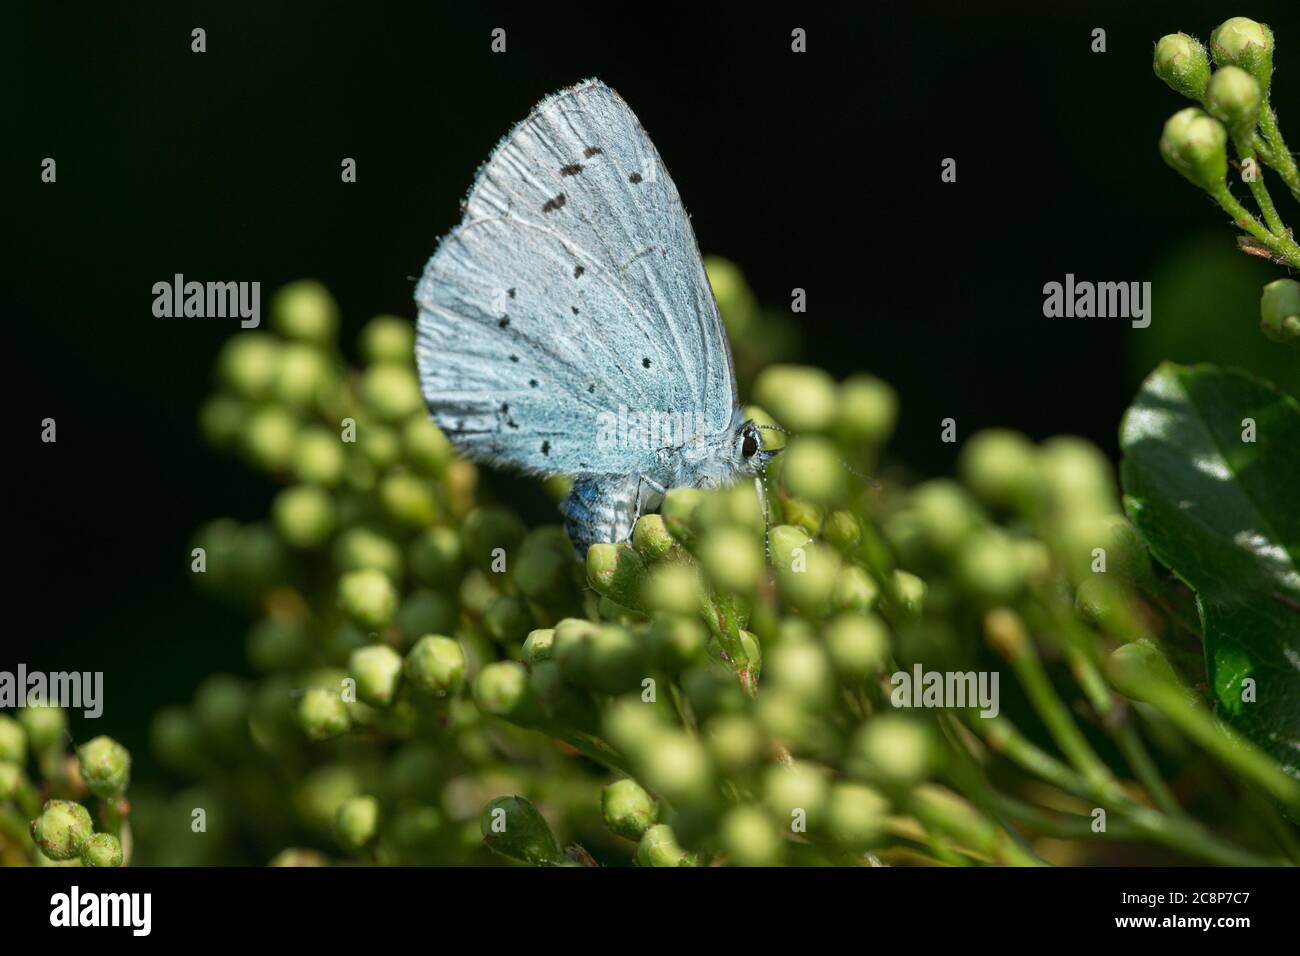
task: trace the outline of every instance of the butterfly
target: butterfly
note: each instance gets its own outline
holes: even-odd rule
[[[657,150],[622,97],[593,78],[547,97],[499,143],[478,174],[463,206],[463,219],[439,244],[417,284],[417,363],[423,397],[434,421],[467,458],[536,475],[569,475],[575,480],[561,508],[567,533],[581,557],[593,543],[627,540],[639,516],[658,507],[668,488],[726,486],[746,476],[760,477],[777,450],[765,448],[758,425],[743,416],[729,343],[687,214]]]

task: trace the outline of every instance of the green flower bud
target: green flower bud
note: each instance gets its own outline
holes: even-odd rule
[[[658,824],[647,829],[638,845],[636,857],[638,865],[644,867],[675,867],[692,865],[691,855],[681,848],[671,827],[665,824]]]
[[[826,706],[835,692],[835,682],[829,659],[819,644],[811,641],[785,642],[770,652],[767,665],[767,674],[770,685],[789,694],[808,710],[817,711]]]
[[[452,529],[441,527],[427,529],[415,538],[409,548],[409,562],[412,574],[420,582],[439,589],[450,590],[459,581],[463,568],[460,536]]]
[[[247,641],[247,655],[254,668],[264,674],[289,669],[302,663],[311,652],[311,643],[304,628],[299,622],[278,617],[267,617],[256,623],[250,631]]]
[[[358,490],[368,491],[372,487],[375,470],[382,470],[395,466],[401,457],[401,437],[397,430],[376,420],[365,419],[359,424],[357,445],[365,458],[353,463],[357,465],[372,464],[374,468],[350,473],[349,479]]]
[[[1211,48],[1216,64],[1222,67],[1230,65],[1239,67],[1247,72],[1257,81],[1262,92],[1267,95],[1270,85],[1273,66],[1274,36],[1268,26],[1245,17],[1233,17],[1221,24],[1211,35]]]
[[[828,803],[826,830],[835,841],[854,850],[862,851],[877,845],[884,839],[886,819],[889,808],[889,801],[878,792],[864,785],[853,783],[841,782],[832,786]]]
[[[981,517],[978,508],[959,484],[947,479],[936,479],[919,484],[911,496],[910,505],[922,538],[933,552],[940,555],[952,555],[960,546],[980,525]]]
[[[1114,480],[1114,469],[1106,455],[1088,440],[1071,436],[1058,436],[1045,441],[1040,448],[1040,466],[1047,484],[1057,502],[1059,512],[1113,512],[1118,498]]]
[[[537,662],[528,669],[528,687],[544,715],[553,721],[573,730],[584,732],[594,731],[597,725],[598,717],[589,693],[573,685],[566,680],[557,662],[550,660]]]
[[[309,426],[299,430],[295,438],[290,460],[290,469],[298,480],[328,487],[335,487],[341,482],[344,473],[345,459],[343,445],[338,435],[320,426]]]
[[[763,810],[756,806],[742,804],[731,809],[725,814],[719,825],[719,837],[731,863],[742,866],[775,866],[780,864],[783,855],[784,845],[780,834],[773,822]]]
[[[274,499],[271,509],[273,522],[279,534],[291,546],[303,549],[315,548],[324,543],[333,532],[336,521],[334,503],[329,493],[313,485],[305,484],[284,489]]]
[[[707,256],[705,260],[706,272],[726,328],[733,340],[741,338],[750,331],[757,317],[758,309],[756,300],[744,277],[742,270],[732,262],[719,256]]]
[[[971,596],[987,604],[1004,603],[1014,598],[1024,586],[1023,566],[1010,538],[1001,530],[987,530],[976,533],[963,544],[957,558],[957,577],[962,588]]]
[[[521,652],[521,659],[526,665],[530,666],[553,658],[555,632],[553,628],[532,630],[525,640]]]
[[[1210,75],[1208,56],[1204,46],[1196,39],[1186,34],[1178,33],[1164,36],[1156,44],[1153,65],[1154,73],[1176,92],[1197,101],[1203,98]]]
[[[248,407],[242,400],[226,394],[217,394],[206,400],[200,409],[199,426],[204,438],[213,445],[222,448],[232,445],[239,437],[243,430],[247,415]]]
[[[861,528],[856,517],[849,511],[839,510],[828,515],[824,523],[823,531],[824,539],[842,553],[849,554],[858,544],[862,538]]]
[[[281,471],[287,467],[297,438],[298,422],[293,414],[279,405],[264,405],[253,410],[245,422],[243,436],[243,451],[254,466],[270,471]]]
[[[745,595],[754,593],[764,575],[765,561],[761,540],[750,531],[735,527],[723,527],[708,531],[698,545],[697,554],[703,568],[720,591]]]
[[[395,473],[385,477],[379,487],[379,499],[386,514],[396,521],[414,528],[427,528],[438,516],[438,507],[434,490],[427,480],[411,474]]]
[[[603,788],[601,795],[601,807],[604,820],[609,829],[616,834],[634,841],[639,841],[650,827],[657,822],[659,811],[658,802],[632,778],[624,778],[609,784]]]
[[[466,672],[466,658],[461,645],[451,638],[437,635],[426,635],[416,642],[407,655],[404,667],[405,677],[417,689],[441,696],[457,692],[463,684]]]
[[[564,604],[572,593],[572,574],[574,567],[574,557],[571,545],[565,540],[563,552],[552,546],[551,542],[531,536],[525,540],[515,568],[514,581],[524,596],[544,606],[551,607]]]
[[[454,447],[434,422],[423,414],[417,414],[404,425],[402,431],[402,444],[406,457],[416,471],[430,477],[443,477],[447,466],[455,455]]]
[[[300,280],[281,287],[274,295],[271,302],[271,319],[273,328],[286,338],[322,345],[332,341],[337,332],[338,324],[338,308],[333,298],[324,286],[313,280]]]
[[[783,483],[794,496],[822,505],[832,505],[842,500],[848,490],[847,474],[834,445],[828,439],[813,436],[798,438],[791,441],[785,453],[782,474]]]
[[[679,809],[690,806],[708,805],[715,799],[713,770],[708,753],[696,738],[676,729],[664,729],[657,734],[651,745],[635,756],[640,771],[638,775],[651,789]]]
[[[883,670],[888,660],[890,651],[888,631],[883,621],[874,614],[841,614],[830,622],[825,633],[826,645],[833,666],[843,682],[851,686],[865,685]]]
[[[1189,107],[1175,114],[1166,124],[1159,144],[1162,156],[1168,164],[1195,185],[1209,192],[1215,192],[1223,188],[1227,170],[1227,158],[1225,146],[1227,135],[1222,123],[1197,108]]]
[[[1025,512],[1039,498],[1042,488],[1037,452],[1032,443],[1021,433],[1003,429],[991,429],[977,432],[962,447],[958,460],[958,469],[962,480],[978,499],[992,508]]]
[[[494,599],[483,614],[483,629],[496,641],[506,647],[519,647],[536,623],[525,599],[511,595],[504,595]]]
[[[839,399],[838,390],[832,377],[822,370],[814,367],[778,364],[769,366],[757,377],[754,387],[754,399],[772,414],[785,427],[796,432],[819,432],[827,430],[835,420]]]
[[[89,790],[102,799],[111,799],[120,796],[127,788],[130,777],[131,758],[126,748],[116,741],[106,736],[98,736],[80,747],[78,751],[81,775]]]
[[[938,830],[952,834],[963,843],[981,852],[988,853],[994,851],[998,844],[998,832],[994,825],[966,800],[949,790],[933,784],[925,784],[916,788],[911,797],[908,807],[921,823]]]
[[[804,829],[792,830],[796,824],[810,828],[820,827],[823,822],[829,793],[829,781],[825,770],[807,762],[795,761],[787,766],[776,764],[768,766],[764,771],[762,792],[764,804],[772,815],[787,831],[804,833]]]
[[[486,665],[479,673],[473,688],[474,699],[480,708],[490,714],[517,720],[531,715],[532,700],[528,684],[528,672],[524,666],[514,661],[502,661]]]
[[[87,841],[81,853],[81,860],[84,865],[90,867],[119,867],[123,865],[124,855],[122,846],[117,837],[107,833],[95,833]]]
[[[886,714],[869,719],[855,735],[851,743],[852,757],[850,768],[854,775],[869,780],[905,787],[913,785],[929,776],[937,767],[940,754],[931,733],[925,725],[916,720],[898,715]]]
[[[524,537],[525,527],[512,512],[497,507],[480,507],[469,513],[464,520],[461,539],[463,550],[473,564],[488,571],[499,556],[512,557],[514,548]]]
[[[315,347],[301,344],[289,344],[282,347],[278,372],[274,385],[275,398],[294,408],[309,409],[320,406],[334,383],[334,370],[328,357]]]
[[[403,566],[401,550],[392,540],[365,527],[356,527],[343,532],[336,541],[333,550],[333,562],[340,572],[350,572],[365,569],[378,570],[394,581],[401,579]]]
[[[838,440],[848,445],[877,448],[883,445],[893,433],[897,420],[899,404],[897,393],[888,383],[869,375],[859,374],[846,379],[839,387],[833,430]]]
[[[590,584],[597,592],[626,607],[638,607],[640,603],[642,579],[645,573],[645,562],[633,547],[621,543],[617,544],[594,544],[588,550],[586,560],[587,577]]]
[[[829,608],[832,594],[842,566],[842,560],[838,552],[821,542],[814,542],[788,549],[788,560],[779,560],[777,543],[774,536],[772,542],[773,563],[782,597],[807,615],[824,615]],[[787,542],[782,542],[782,550],[786,550]]]
[[[642,596],[645,608],[662,613],[688,615],[698,613],[704,592],[704,587],[696,566],[674,562],[660,565],[652,569],[647,576],[643,587]]]
[[[26,779],[20,764],[0,761],[0,802],[13,800],[26,783]]]
[[[30,824],[33,839],[42,852],[50,859],[56,861],[70,860],[80,856],[93,831],[93,827],[90,815],[86,808],[79,803],[66,800],[51,800],[46,802],[41,814]]]
[[[838,610],[850,609],[866,611],[873,607],[879,595],[879,587],[866,571],[858,565],[845,564],[836,579],[831,598],[831,605]]]
[[[351,725],[348,710],[339,690],[315,687],[307,690],[302,696],[296,714],[299,725],[310,739],[320,741],[340,736],[348,731]]]
[[[381,315],[372,319],[363,327],[359,340],[360,351],[366,363],[377,363],[388,362],[400,364],[414,362],[415,332],[412,322],[395,316]]]
[[[269,397],[279,370],[279,363],[282,347],[273,336],[263,332],[240,332],[228,339],[218,355],[216,366],[219,380],[238,397],[255,401]]]
[[[724,713],[710,718],[704,725],[704,739],[710,755],[723,772],[730,775],[738,775],[757,765],[763,757],[767,742],[761,727],[748,715],[741,713]]]
[[[514,860],[536,866],[560,866],[566,859],[546,821],[531,803],[519,796],[502,796],[491,801],[480,816],[480,828],[485,844],[495,852]]]
[[[587,684],[593,689],[608,694],[617,694],[639,688],[646,677],[648,666],[642,641],[625,628],[614,625],[603,625],[589,637],[586,653]]]
[[[56,748],[61,748],[67,731],[67,719],[63,709],[44,705],[34,706],[29,705],[19,710],[18,720],[25,730],[31,750],[37,754],[43,753]]]
[[[375,707],[386,707],[392,704],[397,694],[403,670],[403,659],[393,648],[384,644],[376,644],[353,651],[349,661],[349,671],[356,681],[357,696],[362,701]]]
[[[1236,136],[1247,136],[1256,125],[1262,98],[1259,84],[1249,73],[1235,66],[1227,66],[1217,70],[1211,78],[1206,91],[1206,109],[1218,119]]]
[[[345,573],[339,580],[339,605],[361,628],[378,629],[387,625],[396,610],[398,599],[397,591],[389,577],[380,570],[367,568]]]
[[[378,800],[371,796],[357,796],[344,801],[338,809],[335,822],[335,832],[340,844],[348,851],[355,853],[360,851],[372,843],[378,837],[380,817],[380,806]]]
[[[1265,285],[1261,299],[1261,329],[1267,338],[1275,342],[1300,347],[1300,283],[1290,279],[1279,279]]]
[[[423,400],[417,376],[413,367],[393,362],[382,362],[367,369],[362,378],[361,392],[366,405],[382,422],[395,422],[407,418],[423,408]]]
[[[633,545],[640,554],[648,560],[655,560],[665,557],[677,543],[669,532],[663,516],[658,514],[649,514],[640,516],[633,530]]]
[[[27,736],[21,724],[16,720],[6,715],[0,714],[0,763],[12,763],[21,765],[25,762],[27,751]]]
[[[678,673],[701,659],[708,641],[708,632],[697,616],[664,615],[656,618],[646,635],[646,643],[657,664],[673,674]]]
[[[340,764],[326,764],[312,769],[300,783],[294,795],[294,802],[299,815],[312,827],[326,834],[332,832],[340,806],[349,799],[363,793],[361,773],[356,767]]]
[[[823,518],[823,510],[818,506],[809,500],[793,497],[787,497],[781,501],[781,509],[785,524],[797,527],[810,535],[815,536],[820,532]]]
[[[1153,698],[1159,698],[1161,691],[1178,687],[1179,681],[1168,661],[1158,648],[1144,639],[1123,645],[1114,651],[1107,660],[1106,673],[1112,685],[1124,696],[1140,702],[1150,702]]]
[[[927,585],[920,577],[905,571],[895,570],[892,579],[894,598],[898,605],[898,610],[911,617],[918,617],[922,612],[927,591]]]

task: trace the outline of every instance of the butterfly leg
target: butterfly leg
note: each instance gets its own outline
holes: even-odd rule
[[[654,506],[648,502],[653,497],[661,501],[667,490],[662,484],[644,475],[638,475],[637,486],[634,498],[634,509],[630,526],[625,540],[630,543],[636,523],[640,516]],[[648,490],[649,494],[644,494]]]

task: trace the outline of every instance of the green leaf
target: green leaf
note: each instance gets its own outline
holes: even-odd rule
[[[1294,399],[1243,372],[1207,365],[1181,366],[1164,362],[1146,380],[1121,424],[1121,475],[1127,511],[1157,558],[1196,591],[1204,633],[1208,682],[1220,713],[1236,728],[1276,758],[1292,776],[1300,777],[1300,548],[1300,407]],[[1242,702],[1243,680],[1255,680],[1255,702]]]

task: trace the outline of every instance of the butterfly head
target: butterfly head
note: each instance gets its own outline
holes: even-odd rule
[[[782,451],[783,447],[769,448],[765,447],[761,432],[761,427],[752,420],[745,420],[735,434],[733,442],[733,453],[736,470],[745,474],[761,475],[765,470],[768,463]]]

